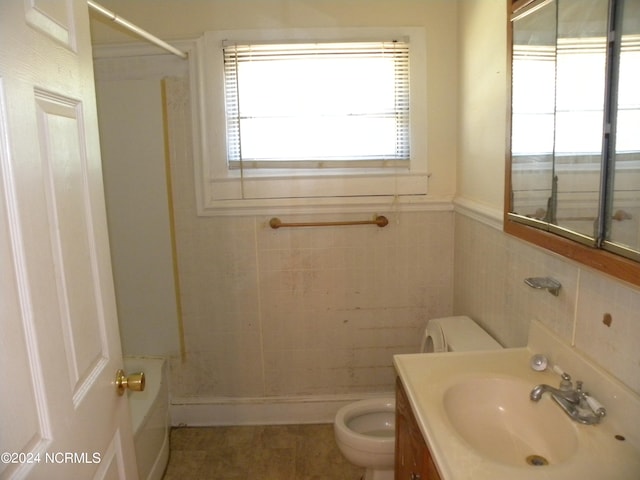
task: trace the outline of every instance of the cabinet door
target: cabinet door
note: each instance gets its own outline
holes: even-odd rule
[[[441,480],[430,453],[415,419],[400,379],[398,377],[396,393],[396,447],[395,480]]]
[[[396,444],[395,467],[395,480],[410,480],[415,472],[417,464],[417,458],[416,458],[411,444],[412,440],[411,429],[410,408],[407,402],[399,380],[396,395]]]
[[[429,449],[425,446],[424,452],[422,480],[442,480],[437,470],[434,462],[431,456]]]

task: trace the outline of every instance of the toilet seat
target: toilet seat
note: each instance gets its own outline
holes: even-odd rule
[[[336,415],[335,420],[335,431],[337,440],[342,443],[356,449],[376,453],[388,453],[389,449],[389,445],[393,445],[395,441],[394,433],[395,423],[395,398],[391,397],[381,397],[354,402],[341,408]],[[358,430],[350,427],[350,423],[358,417],[372,416],[382,414],[391,414],[391,424],[388,429],[391,434],[383,436],[375,436],[357,431]],[[380,423],[382,419],[377,419]],[[376,420],[371,418],[372,422]]]

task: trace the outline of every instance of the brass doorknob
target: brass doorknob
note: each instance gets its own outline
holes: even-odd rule
[[[116,377],[115,382],[118,395],[122,396],[127,388],[133,391],[143,391],[145,387],[146,380],[145,379],[145,374],[142,372],[131,374],[127,376],[121,368],[116,373]]]

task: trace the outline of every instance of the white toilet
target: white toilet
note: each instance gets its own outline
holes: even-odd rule
[[[337,412],[334,423],[334,431],[337,444],[343,454],[351,463],[366,468],[364,480],[394,480],[395,423],[395,397],[384,397],[358,401],[345,406]],[[429,320],[421,344],[421,353],[436,353],[454,351],[495,350],[503,347],[466,315]]]

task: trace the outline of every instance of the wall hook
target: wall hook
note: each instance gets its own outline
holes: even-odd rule
[[[554,279],[550,277],[531,277],[524,280],[527,285],[533,288],[540,289],[545,289],[555,296],[558,296],[561,287],[561,283]]]

